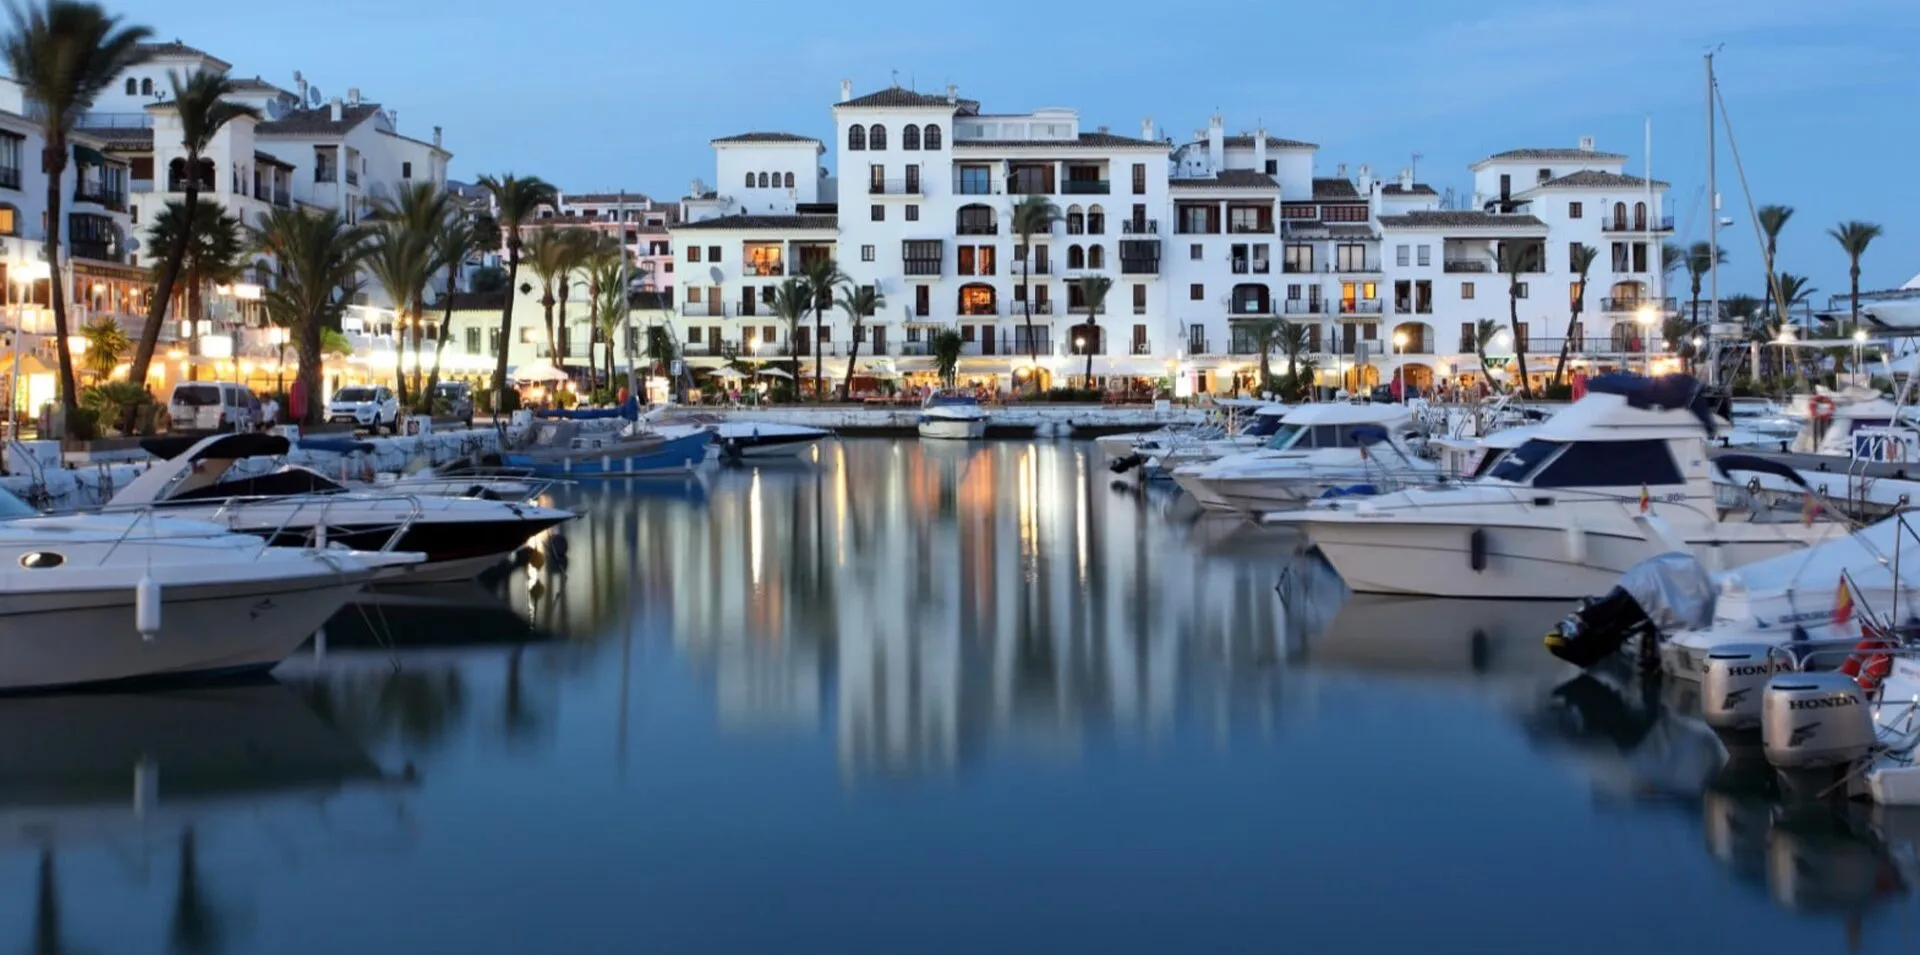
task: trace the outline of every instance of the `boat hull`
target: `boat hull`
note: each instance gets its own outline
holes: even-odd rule
[[[1198,468],[1192,470],[1177,469],[1172,472],[1172,477],[1177,486],[1186,492],[1205,510],[1226,513],[1236,510],[1225,498],[1221,497],[1201,475]]]
[[[655,444],[647,443],[643,449],[627,450],[617,445],[592,449],[507,453],[503,458],[508,467],[527,468],[541,476],[577,478],[624,477],[681,474],[693,471],[706,460],[712,433],[701,431]]]
[[[1628,568],[1664,550],[1661,545],[1624,530],[1586,530],[1577,546],[1568,528],[1515,525],[1474,527],[1460,524],[1417,523],[1364,519],[1295,521],[1352,590],[1360,593],[1510,599],[1572,600],[1609,591]],[[1737,532],[1713,538],[1686,534],[1693,551],[1710,567],[1731,568],[1806,548],[1813,540],[1789,534],[1748,534]],[[1484,565],[1475,571],[1473,534],[1482,533]],[[1772,531],[1776,525],[1751,525]]]
[[[136,606],[133,588],[34,593],[10,596],[0,608],[0,693],[119,683],[219,677],[269,670],[285,659],[361,589],[372,575],[364,571],[225,583],[177,585],[163,589],[159,633],[149,642],[135,630]]]
[[[923,416],[918,424],[918,433],[921,438],[946,440],[971,440],[984,438],[987,428],[987,419],[948,418]]]

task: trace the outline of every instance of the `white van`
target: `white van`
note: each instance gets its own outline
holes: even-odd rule
[[[244,385],[228,382],[188,381],[175,384],[168,399],[170,429],[176,431],[238,431],[252,430],[258,420],[259,410],[257,399]]]

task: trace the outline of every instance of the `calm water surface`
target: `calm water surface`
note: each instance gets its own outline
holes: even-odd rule
[[[1169,516],[1169,496],[1114,486],[1090,444],[843,442],[808,464],[717,472],[704,484],[577,488],[562,499],[588,511],[543,574],[381,596],[347,611],[271,684],[174,693],[0,700],[0,947],[37,952],[1506,952],[1911,951],[1920,937],[1910,894],[1920,819],[1881,813],[1784,812],[1751,795],[1754,775],[1681,716],[1687,700],[1566,672],[1539,647],[1538,634],[1564,607],[1346,599],[1340,584],[1283,538]]]

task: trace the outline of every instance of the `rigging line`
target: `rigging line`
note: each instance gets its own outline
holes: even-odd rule
[[[1730,155],[1733,159],[1760,253],[1765,266],[1766,282],[1783,323],[1788,320],[1786,304],[1782,301],[1783,291],[1773,267],[1774,263],[1766,251],[1766,238],[1761,226],[1740,155],[1722,93],[1716,79],[1712,93],[1722,121],[1726,128]],[[1717,222],[1712,222],[1709,228],[1717,228]]]

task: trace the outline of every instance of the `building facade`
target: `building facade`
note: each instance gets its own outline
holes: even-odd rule
[[[843,81],[829,141],[794,133],[756,132],[714,139],[715,185],[694,184],[671,231],[676,311],[690,362],[716,364],[728,354],[818,356],[830,374],[845,374],[853,321],[829,306],[821,330],[780,328],[768,309],[772,289],[814,260],[832,259],[852,285],[872,288],[885,302],[863,324],[859,352],[888,374],[930,371],[928,342],[938,329],[957,330],[964,342],[961,376],[993,385],[1076,383],[1088,368],[1102,386],[1161,384],[1178,393],[1240,391],[1250,384],[1277,319],[1300,327],[1321,385],[1357,389],[1399,380],[1422,387],[1516,373],[1523,352],[1536,379],[1548,376],[1563,344],[1576,368],[1623,367],[1664,351],[1658,328],[1673,304],[1662,293],[1666,185],[1626,174],[1627,158],[1582,140],[1575,149],[1511,149],[1474,164],[1471,200],[1443,194],[1407,173],[1377,179],[1369,168],[1317,170],[1318,145],[1257,131],[1229,134],[1218,115],[1181,145],[1145,120],[1135,136],[1085,126],[1070,108],[991,114],[950,86],[942,95],[892,88],[857,97]],[[1027,244],[1013,227],[1013,209],[1027,196],[1046,197],[1059,219]],[[1102,307],[1090,317],[1082,280],[1099,274],[1110,282]],[[1594,250],[1584,280],[1574,265],[1579,245]]]

